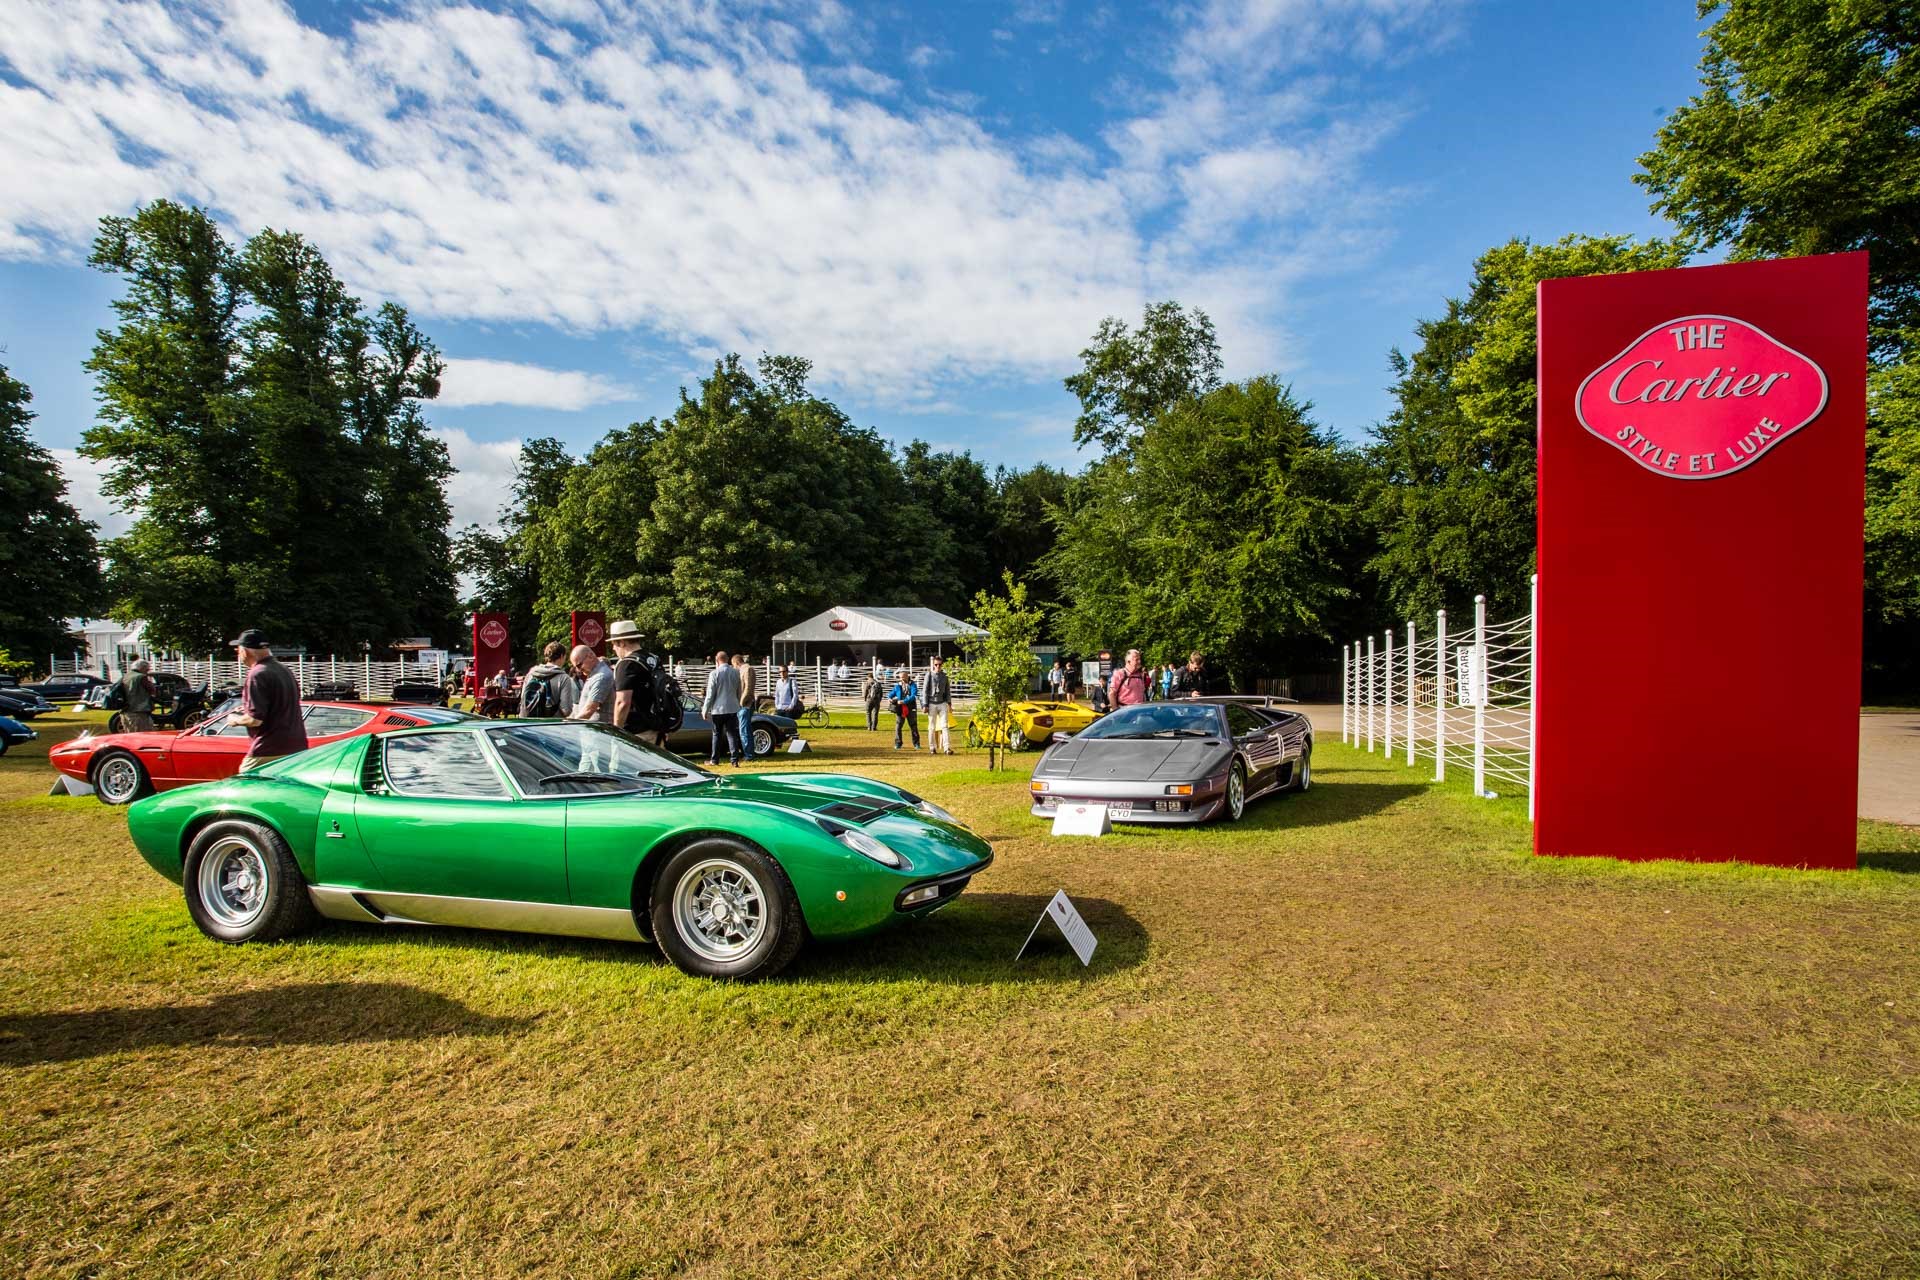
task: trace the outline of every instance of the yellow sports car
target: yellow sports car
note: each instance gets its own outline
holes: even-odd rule
[[[1091,708],[1083,705],[1053,700],[1017,701],[1007,706],[1012,718],[1011,750],[1022,751],[1045,746],[1055,733],[1075,734],[1092,723],[1098,717]],[[987,744],[985,731],[976,717],[968,722],[968,745],[978,747]],[[1005,746],[1010,744],[996,736],[995,745]]]

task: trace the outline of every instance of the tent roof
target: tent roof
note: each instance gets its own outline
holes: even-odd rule
[[[784,643],[883,642],[901,643],[952,640],[962,635],[984,633],[970,624],[927,608],[883,608],[863,606],[836,606],[773,636],[774,641]],[[837,620],[845,623],[844,629],[836,629],[831,624]]]

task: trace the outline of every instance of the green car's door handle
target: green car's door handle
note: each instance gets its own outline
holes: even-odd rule
[[[340,839],[344,839],[345,835],[340,829],[338,821],[331,822],[331,829],[323,833],[327,838]]]

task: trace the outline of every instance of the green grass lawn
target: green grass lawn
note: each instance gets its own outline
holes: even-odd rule
[[[927,793],[993,841],[998,861],[956,905],[924,922],[858,944],[810,949],[782,980],[743,988],[684,978],[649,949],[502,934],[332,925],[294,944],[227,949],[199,937],[179,896],[131,852],[122,815],[88,798],[48,798],[44,749],[0,758],[0,1275],[900,1277],[1055,1276],[1918,1276],[1920,1262],[1920,831],[1862,824],[1866,869],[1852,874],[1532,859],[1523,800],[1484,801],[1333,741],[1320,744],[1312,793],[1258,803],[1239,826],[1054,841],[1026,811],[1025,769],[986,773],[983,756],[893,753],[890,735],[836,728],[815,735],[818,751],[766,765],[862,771]],[[1059,943],[1018,964],[1012,954],[1056,887],[1076,897],[1101,942],[1087,971]],[[80,716],[42,718],[44,741],[78,731]]]

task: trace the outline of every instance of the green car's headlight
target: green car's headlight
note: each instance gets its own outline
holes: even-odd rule
[[[949,812],[928,800],[921,799],[915,807],[916,811],[924,816],[952,824],[959,825],[958,820]]]
[[[868,858],[891,868],[903,869],[908,865],[904,858],[882,842],[863,831],[853,828],[847,828],[837,832],[837,837],[844,845]]]

